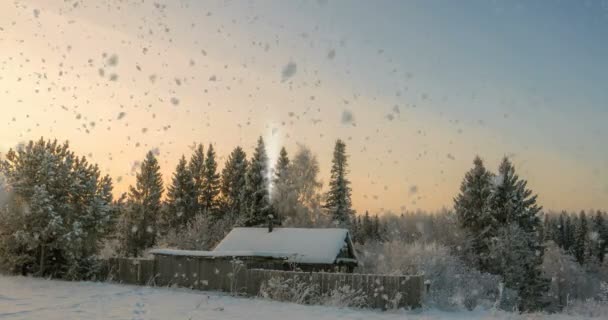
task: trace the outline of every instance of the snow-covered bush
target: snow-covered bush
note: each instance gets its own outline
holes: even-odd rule
[[[497,276],[483,273],[468,267],[457,257],[451,254],[448,248],[436,243],[425,244],[416,242],[411,244],[399,241],[392,241],[385,243],[372,243],[357,247],[363,264],[361,272],[382,274],[401,275],[423,274],[426,280],[430,280],[430,291],[426,294],[425,301],[426,306],[444,309],[473,309],[478,306],[491,307],[499,296],[498,283],[502,280]]]
[[[286,279],[279,277],[273,277],[261,285],[260,292],[260,297],[279,301],[292,302],[300,304],[318,304],[321,302],[320,295],[320,289],[318,285],[310,284],[296,276],[296,277]]]
[[[572,316],[582,318],[589,318],[608,319],[608,303],[603,301],[599,301],[594,299],[588,299],[586,300],[576,300],[571,302],[564,308],[563,313]]]
[[[362,290],[356,290],[348,285],[341,286],[333,289],[325,294],[321,294],[320,287],[316,284],[312,284],[298,276],[285,278],[281,277],[273,277],[261,285],[260,292],[261,297],[274,300],[281,301],[312,305],[322,305],[345,308],[344,307],[362,308],[369,305],[369,299]]]
[[[548,295],[550,299],[550,306],[552,310],[558,310],[568,305],[572,300],[586,301],[591,298],[598,297],[601,293],[601,281],[595,274],[588,272],[578,263],[572,255],[566,253],[553,242],[549,242],[546,249],[543,265],[543,271],[546,276],[551,279]]]
[[[366,295],[362,290],[356,290],[348,285],[345,285],[334,289],[329,292],[322,300],[323,305],[343,308],[344,307],[363,308],[369,305],[369,299]]]
[[[164,248],[171,248],[187,250],[209,250],[224,237],[224,231],[221,220],[213,224],[207,216],[200,214],[195,216],[192,222],[188,223],[186,228],[172,229],[165,235],[158,239],[157,246]]]

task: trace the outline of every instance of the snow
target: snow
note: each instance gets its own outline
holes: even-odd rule
[[[218,257],[265,257],[281,259],[288,259],[290,255],[273,252],[251,251],[224,251],[220,252],[216,251],[209,251],[187,250],[165,249],[153,249],[149,251],[149,253],[155,255],[188,256],[193,257],[207,257],[211,258]]]
[[[244,251],[272,253],[280,257],[288,256],[290,261],[298,263],[329,264],[334,263],[336,259],[348,238],[348,230],[336,228],[319,229],[297,228],[275,228],[272,232],[268,232],[268,228],[234,228],[218,245],[214,251],[217,252],[233,252]]]
[[[226,295],[185,289],[157,288],[89,282],[68,282],[33,278],[0,276],[0,319],[22,320],[29,319],[61,320],[66,319],[144,319],[148,320],[165,319],[208,319],[221,320],[244,319],[257,319],[276,320],[280,319],[301,320],[310,319],[325,320],[336,319],[353,320],[357,319],[380,320],[425,320],[446,319],[450,320],[481,319],[494,319],[499,320],[514,319],[557,319],[561,320],[580,319],[580,317],[563,315],[523,315],[479,310],[472,312],[414,311],[391,311],[387,312],[318,306],[308,306],[257,299],[243,298],[234,298]]]

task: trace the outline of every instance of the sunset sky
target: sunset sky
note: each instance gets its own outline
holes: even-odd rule
[[[148,150],[157,148],[166,184],[181,154],[190,157],[193,143],[214,144],[222,165],[227,154],[238,144],[250,154],[258,136],[264,136],[273,159],[282,145],[292,154],[300,143],[309,146],[318,157],[325,190],[335,139],[345,139],[349,154],[354,206],[358,211],[435,210],[451,206],[461,181],[477,153],[493,171],[504,155],[511,157],[521,177],[526,178],[545,208],[559,210],[608,209],[608,1],[227,1],[68,0],[6,1],[0,1],[0,154],[22,142],[41,137],[69,140],[75,152],[89,157],[114,178],[117,194],[134,182],[135,168]]]

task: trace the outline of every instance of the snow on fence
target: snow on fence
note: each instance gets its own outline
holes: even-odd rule
[[[258,296],[263,284],[274,278],[284,280],[291,279],[305,282],[310,285],[317,287],[321,295],[330,294],[332,290],[338,289],[347,286],[352,290],[360,291],[367,297],[370,308],[387,309],[397,307],[418,308],[421,304],[424,292],[424,282],[422,276],[395,276],[348,273],[302,272],[282,271],[259,269],[247,269],[244,264],[236,260],[210,259],[204,259],[182,256],[158,256],[152,259],[113,258],[107,261],[105,276],[112,281],[130,284],[185,287],[198,290],[227,292],[235,295],[250,296]]]

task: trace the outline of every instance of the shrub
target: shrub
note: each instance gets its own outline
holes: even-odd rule
[[[260,296],[264,298],[280,301],[291,302],[302,304],[320,304],[320,288],[316,285],[309,284],[297,277],[284,279],[279,277],[274,277],[263,283],[260,289]]]
[[[358,250],[364,252],[360,257],[363,263],[362,272],[394,275],[423,274],[430,283],[430,291],[426,294],[424,304],[429,307],[451,310],[458,309],[466,309],[471,310],[479,306],[491,307],[499,297],[498,283],[502,280],[498,276],[482,273],[468,266],[456,256],[452,255],[447,247],[434,242],[425,244],[417,242],[412,244],[399,241],[393,241],[384,243],[369,243],[363,246],[359,246]],[[509,307],[504,305],[501,302],[501,307]]]

